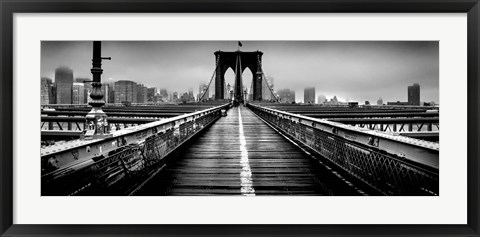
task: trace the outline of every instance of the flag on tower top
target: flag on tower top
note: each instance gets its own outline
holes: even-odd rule
[[[241,47],[242,47],[242,44],[239,40],[238,42],[238,46]]]

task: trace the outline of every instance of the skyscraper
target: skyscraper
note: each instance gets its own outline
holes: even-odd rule
[[[110,82],[102,85],[102,90],[104,89],[103,87],[105,87],[104,99],[105,103],[109,103],[111,104],[115,103],[115,98],[114,83]]]
[[[58,103],[56,101],[56,88],[55,83],[52,82],[49,86],[49,102],[50,104],[54,104]]]
[[[111,85],[109,87],[109,84],[104,83],[101,88],[103,95],[104,95],[103,100],[105,103],[109,103],[109,98],[110,96],[113,92]]]
[[[44,77],[42,77],[41,80],[41,104],[44,105],[48,104],[52,104],[54,103],[53,92],[53,84],[52,79]]]
[[[419,106],[420,104],[420,87],[418,83],[414,83],[412,86],[408,86],[408,104],[411,105],[415,105]]]
[[[57,104],[72,104],[72,100],[73,78],[73,70],[67,67],[60,67],[55,70],[55,76],[56,96],[56,100]]]
[[[191,101],[195,101],[195,98],[193,92],[193,88],[189,88],[188,93],[188,100]]]
[[[315,88],[313,87],[309,87],[304,89],[304,103],[308,103],[313,104],[315,103]]]
[[[120,103],[124,102],[137,103],[137,85],[135,82],[126,80],[121,80],[116,82],[115,82],[114,86],[115,96],[115,103]]]
[[[137,87],[137,103],[146,103],[147,101],[147,96],[148,92],[147,91],[147,87],[146,87],[142,84],[138,84]]]
[[[83,95],[84,101],[81,103],[86,103],[90,102],[91,98],[89,97],[92,89],[91,82],[92,79],[90,78],[75,78],[74,82],[78,83],[82,83],[84,87],[84,97]]]
[[[85,96],[84,91],[85,93],[84,83],[73,82],[72,97],[72,104],[81,104],[85,103],[84,96]]]

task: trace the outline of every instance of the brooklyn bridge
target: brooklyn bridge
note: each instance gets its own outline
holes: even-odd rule
[[[126,195],[153,196],[176,195],[186,196],[199,195],[330,195],[341,196],[364,195],[439,195],[439,108],[434,106],[370,106],[348,105],[322,106],[280,103],[278,96],[266,80],[261,51],[245,52],[240,50],[231,52],[220,51],[214,52],[213,74],[209,82],[213,87],[202,92],[198,102],[172,105],[133,104],[129,105],[105,105],[101,88],[102,60],[109,59],[101,56],[101,42],[93,42],[92,86],[91,102],[87,104],[53,104],[41,110],[41,139],[49,143],[41,147],[41,190],[43,196],[98,195]],[[235,79],[231,97],[226,93],[225,72],[230,68],[235,72]],[[241,74],[248,68],[252,73],[252,84],[245,85]],[[205,100],[210,89],[216,100]]]

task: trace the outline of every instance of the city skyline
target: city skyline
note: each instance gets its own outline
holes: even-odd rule
[[[407,101],[406,87],[418,82],[422,88],[421,101],[434,101],[438,103],[439,86],[438,73],[438,42],[386,42],[308,41],[243,41],[242,51],[252,51],[259,50],[263,52],[263,69],[268,77],[275,78],[274,86],[277,90],[287,88],[294,90],[297,102],[303,101],[303,91],[305,87],[315,87],[317,95],[324,95],[329,99],[335,96],[341,101],[376,101],[380,96],[385,101]],[[171,91],[183,92],[195,87],[194,94],[198,93],[197,89],[201,83],[208,83],[214,68],[214,52],[218,50],[229,51],[236,50],[237,41],[189,41],[124,42],[104,41],[101,56],[112,57],[112,61],[105,61],[102,66],[104,70],[101,82],[106,83],[122,80],[131,80],[149,87],[165,88]],[[56,67],[65,66],[72,68],[75,78],[91,78],[91,41],[43,41],[42,46],[42,54],[41,77],[53,78]],[[251,83],[251,73],[246,70],[243,75],[245,86]],[[232,84],[234,71],[229,70],[226,74],[226,83]]]

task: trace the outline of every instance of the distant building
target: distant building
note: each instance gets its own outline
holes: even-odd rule
[[[84,83],[73,82],[72,97],[72,104],[84,104],[85,102],[84,98],[85,94],[85,92]]]
[[[199,100],[201,99],[206,100],[210,97],[209,96],[208,84],[202,83],[199,86]],[[203,95],[204,93],[206,95]],[[203,96],[203,99],[202,97]]]
[[[370,102],[369,101],[365,101],[364,105],[370,105]]]
[[[400,106],[410,105],[410,103],[408,102],[402,102],[398,101],[396,102],[387,102],[387,105],[402,105]]]
[[[91,102],[92,99],[91,99],[90,95],[92,91],[92,83],[90,82],[85,82],[84,85],[84,103],[88,103]]]
[[[433,101],[429,102],[424,102],[422,103],[424,107],[425,106],[436,106],[436,103]]]
[[[156,94],[153,98],[153,103],[160,103],[165,102],[168,100],[168,96],[167,98],[163,98],[163,97],[159,95],[161,94]]]
[[[358,107],[358,102],[347,102],[349,107]]]
[[[308,103],[313,104],[315,103],[315,88],[313,87],[309,87],[304,89],[304,103]]]
[[[172,97],[172,102],[178,102],[180,98],[178,96],[178,92],[173,92]]]
[[[330,100],[333,102],[337,103],[338,101],[337,97],[335,96]]]
[[[67,67],[60,67],[55,70],[55,76],[56,98],[56,103],[59,104],[72,104],[72,100],[73,78],[73,70]]]
[[[54,102],[54,92],[53,94],[54,86],[51,78],[42,77],[41,80],[41,104],[44,105],[49,104],[53,104]]]
[[[147,96],[148,90],[147,92],[147,87],[146,87],[142,84],[137,84],[137,103],[146,103],[147,101]]]
[[[49,103],[51,104],[55,104],[57,103],[56,100],[56,87],[55,83],[53,83],[50,85],[49,94],[49,101],[50,99]]]
[[[169,97],[169,95],[167,89],[160,89],[160,95],[162,98],[164,102],[171,101]]]
[[[137,103],[137,85],[135,82],[126,80],[123,80],[115,82],[114,86],[115,94],[115,103],[119,104],[120,103],[124,102]]]
[[[294,90],[286,89],[281,89],[277,92],[281,103],[290,103],[295,102],[295,92]]]
[[[154,102],[154,98],[156,95],[156,88],[154,87],[150,88],[147,88],[147,102]]]
[[[320,104],[324,104],[325,103],[327,99],[325,95],[320,95],[319,94],[317,103]]]
[[[232,92],[233,94],[233,91],[229,83],[227,83],[227,85],[225,87],[224,93],[224,97],[225,99],[229,99],[231,94]]]
[[[411,105],[420,105],[420,87],[418,83],[414,83],[412,86],[408,86],[408,103]]]
[[[379,99],[377,101],[377,105],[381,105],[379,106],[383,105],[383,100],[380,96]]]
[[[114,92],[113,91],[113,86],[110,84],[102,84],[102,91],[104,98],[103,96],[103,100],[106,104],[108,103],[112,103],[114,102],[110,102],[109,99]]]
[[[224,98],[227,99],[231,99],[233,96],[234,90],[233,92],[233,87],[230,87],[232,86],[228,83],[227,82]]]
[[[334,97],[324,103],[326,105],[349,105],[349,103],[348,102],[344,102],[338,101],[338,99],[335,95]],[[359,102],[354,102],[357,103]]]
[[[189,102],[190,100],[190,98],[189,93],[186,92],[182,94],[180,98],[180,101],[184,103]]]
[[[105,87],[107,92],[108,93],[104,94],[104,98],[105,102],[111,104],[115,103],[115,98],[114,83],[113,83],[109,82],[111,83],[106,83],[102,86]]]
[[[91,92],[92,87],[91,85],[92,79],[90,78],[75,78],[74,82],[77,83],[82,83],[84,87],[84,91],[83,102],[81,103],[86,103],[90,102],[91,98],[89,97]]]
[[[193,92],[193,88],[189,88],[188,95],[188,101],[195,101],[194,93]]]

